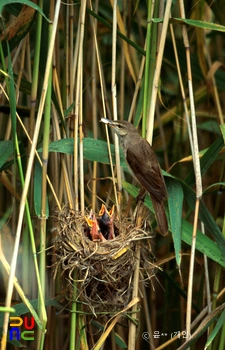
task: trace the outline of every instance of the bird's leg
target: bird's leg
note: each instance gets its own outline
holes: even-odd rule
[[[110,219],[109,224],[109,232],[108,239],[113,239],[115,238],[114,227],[113,218],[114,220],[114,204],[109,212]]]
[[[146,193],[146,191],[142,186],[139,190],[138,196],[136,198],[136,203],[140,202],[144,202],[144,200]]]
[[[134,216],[134,222],[137,223],[139,222],[138,218],[140,217],[140,213],[142,212],[142,208],[144,205],[144,200],[146,193],[146,191],[142,186],[139,190],[138,196],[136,198],[136,207],[134,211],[133,218]]]

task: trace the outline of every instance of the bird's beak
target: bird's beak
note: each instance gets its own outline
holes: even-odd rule
[[[106,240],[102,234],[100,229],[96,218],[94,214],[93,213],[92,218],[88,217],[89,218],[85,217],[87,223],[90,230],[90,234],[92,238],[92,241],[106,241]]]
[[[105,118],[101,118],[100,122],[102,122],[106,124],[111,124],[111,121],[110,120]]]
[[[118,121],[113,121],[105,118],[101,118],[101,122],[105,123],[106,124],[112,128],[113,128],[116,133],[119,137],[120,133],[118,131],[119,126],[118,128],[119,123],[116,122]]]
[[[99,212],[99,216],[103,216],[105,214],[109,216],[111,218],[114,213],[114,204],[109,212],[108,210],[107,210],[105,205],[103,203],[102,206]]]
[[[113,224],[114,216],[114,204],[110,211],[109,212],[104,204],[102,204],[102,206],[99,212],[99,217],[98,219],[99,225],[101,229],[104,236],[107,236],[108,241],[109,240],[115,238],[114,227],[114,222]]]
[[[116,122],[117,121],[113,121],[105,118],[101,118],[101,120],[99,120],[105,124],[109,124],[110,126],[115,127],[117,125]]]

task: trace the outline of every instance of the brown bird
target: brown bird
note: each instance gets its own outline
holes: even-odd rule
[[[136,128],[130,123],[126,121],[112,121],[102,117],[101,121],[113,128],[120,140],[125,157],[128,164],[132,171],[134,176],[141,185],[150,195],[155,213],[157,224],[162,235],[166,235],[168,231],[168,224],[163,202],[167,199],[167,193],[164,179],[162,175],[161,169],[154,151],[148,141],[140,136]]]

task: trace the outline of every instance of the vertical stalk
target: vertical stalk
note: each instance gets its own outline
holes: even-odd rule
[[[31,94],[30,97],[30,106],[29,127],[29,133],[32,140],[35,126],[35,117],[37,101],[38,84],[39,80],[39,73],[40,65],[39,67],[40,60],[41,48],[40,50],[41,44],[42,20],[42,16],[38,11],[37,16],[37,22],[35,40],[34,58],[32,74]],[[41,9],[43,9],[43,0],[39,0],[38,4]],[[32,206],[33,200],[33,195],[31,190],[30,194],[31,193],[30,203]],[[31,177],[31,181],[30,185],[32,189],[33,187],[33,177]],[[33,246],[32,251],[34,255],[34,248],[36,252],[36,247],[34,243]],[[31,144],[29,144],[28,147],[28,153],[31,149]],[[34,261],[34,262],[36,266],[37,261]],[[38,270],[38,274],[39,274],[39,270],[37,269]],[[28,264],[28,268],[30,268],[29,266]]]
[[[42,179],[41,202],[40,241],[40,250],[39,261],[40,277],[42,293],[43,298],[45,299],[46,273],[46,225],[47,215],[46,211],[47,209],[46,205],[47,201],[47,170],[49,151],[48,152],[49,142],[50,123],[51,115],[51,104],[52,82],[52,67],[49,67],[49,74],[47,90],[45,103],[44,120],[43,144],[42,157]],[[45,326],[47,322],[46,312],[42,313],[43,307],[39,299],[38,308],[40,319]],[[39,329],[38,332],[37,347],[42,348],[44,344],[44,338],[42,330]],[[50,2],[50,20],[54,19],[53,18],[54,10],[54,1],[52,0]],[[52,26],[49,22],[48,33],[49,43],[52,35]]]
[[[15,276],[16,264],[18,253],[22,227],[27,195],[30,183],[31,176],[36,147],[40,128],[47,89],[49,73],[54,46],[56,32],[58,21],[60,7],[61,1],[57,0],[56,4],[51,41],[50,42],[48,54],[44,79],[40,102],[33,139],[30,155],[28,162],[24,186],[21,198],[17,228],[15,238],[15,243],[12,257],[10,273],[5,305],[6,307],[10,307],[13,290],[13,281]],[[9,313],[5,313],[4,323],[8,325],[9,317]],[[7,335],[7,329],[6,332]]]
[[[34,60],[32,76],[31,98],[30,111],[29,123],[30,123],[29,127],[30,133],[30,135],[32,138],[35,125],[35,114],[37,99],[37,93],[39,77],[39,67],[40,57],[41,49],[40,51],[41,41],[42,17],[42,16],[38,11],[37,18],[36,34],[35,43]],[[43,6],[43,0],[39,0],[39,6],[42,10]]]
[[[160,41],[158,54],[157,58],[155,71],[152,85],[153,87],[150,102],[151,100],[151,104],[147,120],[147,131],[146,138],[150,144],[152,143],[153,131],[154,119],[156,103],[158,88],[159,80],[161,69],[164,50],[166,37],[167,33],[170,15],[171,8],[172,4],[172,0],[168,0],[166,3],[166,6],[164,15],[164,19],[162,29],[161,37]]]
[[[79,128],[79,144],[80,166],[80,201],[81,211],[84,215],[84,165],[83,160],[84,162],[83,151],[83,55],[84,33],[85,24],[86,4],[86,0],[84,0],[81,5],[80,31],[80,35],[78,63],[78,72],[79,78],[78,80],[79,84],[77,84],[77,88],[80,92],[79,93],[79,112],[78,116]]]
[[[116,55],[117,33],[117,0],[114,0],[113,5],[113,19],[112,40],[112,68],[111,85],[112,97],[113,115],[113,119],[116,120],[118,119],[117,110],[117,98],[116,77]],[[120,205],[122,187],[121,178],[120,160],[119,141],[119,140],[116,134],[115,137],[115,152],[116,162],[117,178],[118,200],[118,205]],[[118,207],[118,211],[119,213],[119,209]]]
[[[132,300],[138,297],[139,276],[140,270],[140,246],[141,245],[137,244],[136,247],[135,257],[136,263],[133,280],[133,285]],[[134,322],[130,322],[129,326],[128,343],[128,350],[133,350],[135,349],[136,337],[136,331],[137,327],[135,323]],[[137,304],[135,304],[132,308],[132,317],[135,319],[137,316]]]
[[[139,92],[143,76],[144,69],[145,65],[145,60],[146,60],[145,56],[143,56],[141,62],[138,76],[137,81],[135,85],[135,89],[133,97],[129,114],[128,118],[129,119],[127,120],[131,122],[132,116],[134,113],[136,107],[137,101],[138,92]],[[146,50],[146,46],[145,44],[145,48]]]
[[[25,230],[24,228],[23,237],[23,244],[22,259],[23,277],[22,275],[23,280],[22,285],[26,295],[28,295],[29,291],[30,280],[29,282],[26,276],[30,276],[30,268],[29,259],[31,258],[30,254],[29,235],[28,226],[27,224]],[[22,77],[24,69],[24,64],[25,56],[26,44],[28,40],[24,39],[23,42],[21,54],[20,69],[18,76],[16,90],[17,102],[18,100],[19,94],[19,90]],[[16,188],[16,172],[15,170],[15,175],[13,180],[14,184],[14,188]],[[23,184],[24,182],[24,175],[22,170],[19,177],[23,180]],[[17,152],[19,152],[19,145],[18,146]],[[21,166],[21,171],[22,169],[22,164],[20,164]],[[14,211],[14,215],[15,213],[17,211]]]
[[[46,282],[45,279],[46,261],[45,257],[46,251],[45,253],[46,247],[46,223],[47,215],[46,211],[47,207],[46,208],[47,196],[47,169],[49,153],[48,147],[49,145],[50,121],[51,117],[51,104],[52,82],[52,68],[50,68],[49,76],[49,80],[46,97],[44,117],[44,127],[43,138],[42,161],[42,191],[41,195],[42,199],[41,204],[41,225],[40,248],[40,266],[42,287],[43,295],[45,295],[45,286]],[[50,18],[52,17],[53,7],[53,1],[51,1],[50,6],[50,11],[51,15]],[[49,41],[51,37],[51,33],[52,29],[50,24],[49,29]]]
[[[79,208],[78,196],[79,190],[78,181],[79,177],[78,166],[78,126],[79,110],[80,88],[80,84],[79,79],[80,81],[79,63],[78,63],[75,70],[75,65],[73,70],[74,76],[74,80],[76,76],[76,83],[75,102],[76,100],[74,115],[74,181],[75,201],[75,210],[78,210]],[[81,11],[80,9],[79,20],[78,31],[77,36],[77,40],[75,48],[75,54],[77,54],[78,60],[79,62],[80,46],[80,42],[81,22]],[[75,60],[76,62],[77,64],[77,60]],[[76,75],[75,74],[76,71]]]
[[[152,42],[151,38],[152,26],[153,24],[151,20],[152,19],[152,15],[154,8],[154,1],[152,4],[152,0],[148,0],[148,4],[147,25],[146,46],[145,72],[144,73],[144,94],[143,109],[142,130],[142,137],[145,138],[146,134],[146,129],[147,119],[148,109],[150,101],[149,100],[149,96],[151,96],[152,84],[150,84],[150,79],[153,74],[150,77],[150,62],[152,58],[150,52],[151,54],[151,42]]]
[[[184,44],[186,51],[187,69],[188,79],[188,84],[190,100],[191,121],[192,127],[193,154],[193,164],[195,173],[196,185],[196,204],[194,214],[194,223],[192,237],[192,242],[190,263],[189,270],[188,292],[187,299],[186,324],[186,328],[187,336],[190,337],[191,327],[191,318],[192,296],[193,287],[194,265],[195,253],[196,241],[197,227],[199,211],[200,200],[202,196],[202,190],[201,173],[199,157],[198,141],[197,132],[195,110],[194,101],[194,97],[192,83],[192,76],[190,56],[190,50],[188,37],[186,25],[182,25],[183,33],[183,38]],[[180,8],[181,18],[185,18],[185,13],[183,1],[179,0],[179,4]]]
[[[138,299],[139,287],[140,264],[140,258],[141,253],[140,249],[141,249],[140,243],[139,242],[136,246],[135,257],[136,264],[133,279],[133,283],[132,300],[135,300],[137,297]],[[128,350],[133,350],[135,349],[136,337],[136,331],[137,327],[135,323],[134,322],[130,322],[129,326],[128,343]],[[137,207],[136,226],[137,227],[141,227],[143,220],[143,215],[145,211],[143,203],[139,203]],[[132,316],[135,320],[137,317],[138,304],[135,303],[132,308]]]
[[[93,24],[93,18],[92,20],[92,24],[93,28],[94,38],[95,43],[97,60],[99,75],[101,90],[102,104],[103,110],[103,114],[104,118],[107,118],[106,107],[105,90],[106,90],[105,86],[103,73],[102,66],[100,58],[99,50],[97,41],[95,28]],[[111,154],[109,138],[107,126],[106,124],[105,126],[107,141],[109,156],[110,165],[112,176],[113,187],[114,191],[116,204],[117,208],[119,207],[117,196],[116,183],[113,168],[112,158]],[[90,0],[90,7],[92,10],[92,5]]]
[[[97,21],[96,19],[92,19],[93,23],[93,28],[94,28],[93,32],[92,51],[93,52],[92,59],[92,87],[91,85],[92,93],[92,120],[93,134],[95,139],[97,139],[98,135],[97,118],[97,96],[96,75],[97,75],[96,68],[97,68],[96,61],[96,47],[94,37],[97,31]],[[93,162],[93,170],[92,191],[92,208],[95,213],[96,207],[96,192],[97,184],[96,180],[97,176],[97,162]],[[95,7],[94,9],[95,13],[99,13],[98,12],[99,0],[95,1]]]
[[[77,324],[77,313],[76,315],[77,307],[76,299],[77,297],[77,290],[76,283],[74,283],[73,288],[73,292],[72,297],[73,295],[73,300],[71,308],[71,314],[70,333],[70,345],[69,349],[71,350],[75,350],[76,348],[76,342]],[[74,278],[76,278],[76,270],[74,273]]]
[[[121,59],[120,70],[120,83],[119,102],[119,119],[124,119],[124,113],[125,105],[124,107],[125,101],[125,61],[125,57],[123,49],[121,52],[120,61]],[[125,29],[127,14],[127,1],[125,0],[123,2],[123,19]]]
[[[188,132],[190,145],[192,153],[193,155],[193,148],[192,133],[191,128],[189,115],[187,102],[187,98],[185,92],[182,76],[180,67],[177,49],[176,45],[174,32],[172,23],[171,25],[170,23],[170,30],[173,46],[176,64],[177,71],[178,75],[179,83],[181,91],[182,101],[183,99],[184,112],[188,128]]]
[[[78,152],[77,145],[77,141],[78,129],[79,131],[79,147],[80,165],[79,163],[80,175],[79,177],[80,181],[80,208],[82,213],[84,214],[84,180],[83,147],[83,88],[83,52],[84,32],[86,9],[86,0],[81,2],[79,18],[79,31],[78,56],[78,61],[76,87],[76,100],[74,126],[74,150],[76,153],[76,157],[74,160],[74,175],[77,174],[78,176],[78,161],[77,156]],[[76,298],[77,294],[77,286],[74,282],[73,291],[73,295],[74,301],[72,302],[71,315],[70,345],[70,350],[74,350],[76,347],[76,338],[77,320],[77,316],[76,312],[77,308]],[[78,210],[78,197],[75,204],[75,209]],[[76,280],[76,271],[74,271],[74,280]],[[77,182],[75,179],[75,191],[77,187]]]

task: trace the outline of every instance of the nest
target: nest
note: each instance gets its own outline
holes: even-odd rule
[[[119,221],[114,219],[113,223],[116,233],[115,239],[100,241],[93,241],[88,233],[87,217],[66,207],[61,211],[56,213],[55,217],[57,233],[54,244],[53,262],[54,274],[55,279],[57,271],[61,271],[60,278],[66,280],[68,285],[73,286],[75,282],[78,289],[77,297],[77,301],[85,305],[88,310],[95,314],[102,312],[114,313],[123,310],[131,300],[133,287],[133,273],[135,269],[137,261],[135,255],[137,244],[141,244],[141,252],[140,269],[142,280],[149,280],[154,274],[155,269],[154,258],[151,252],[150,238],[152,238],[151,234],[142,229],[137,229],[128,219],[124,218]]]

